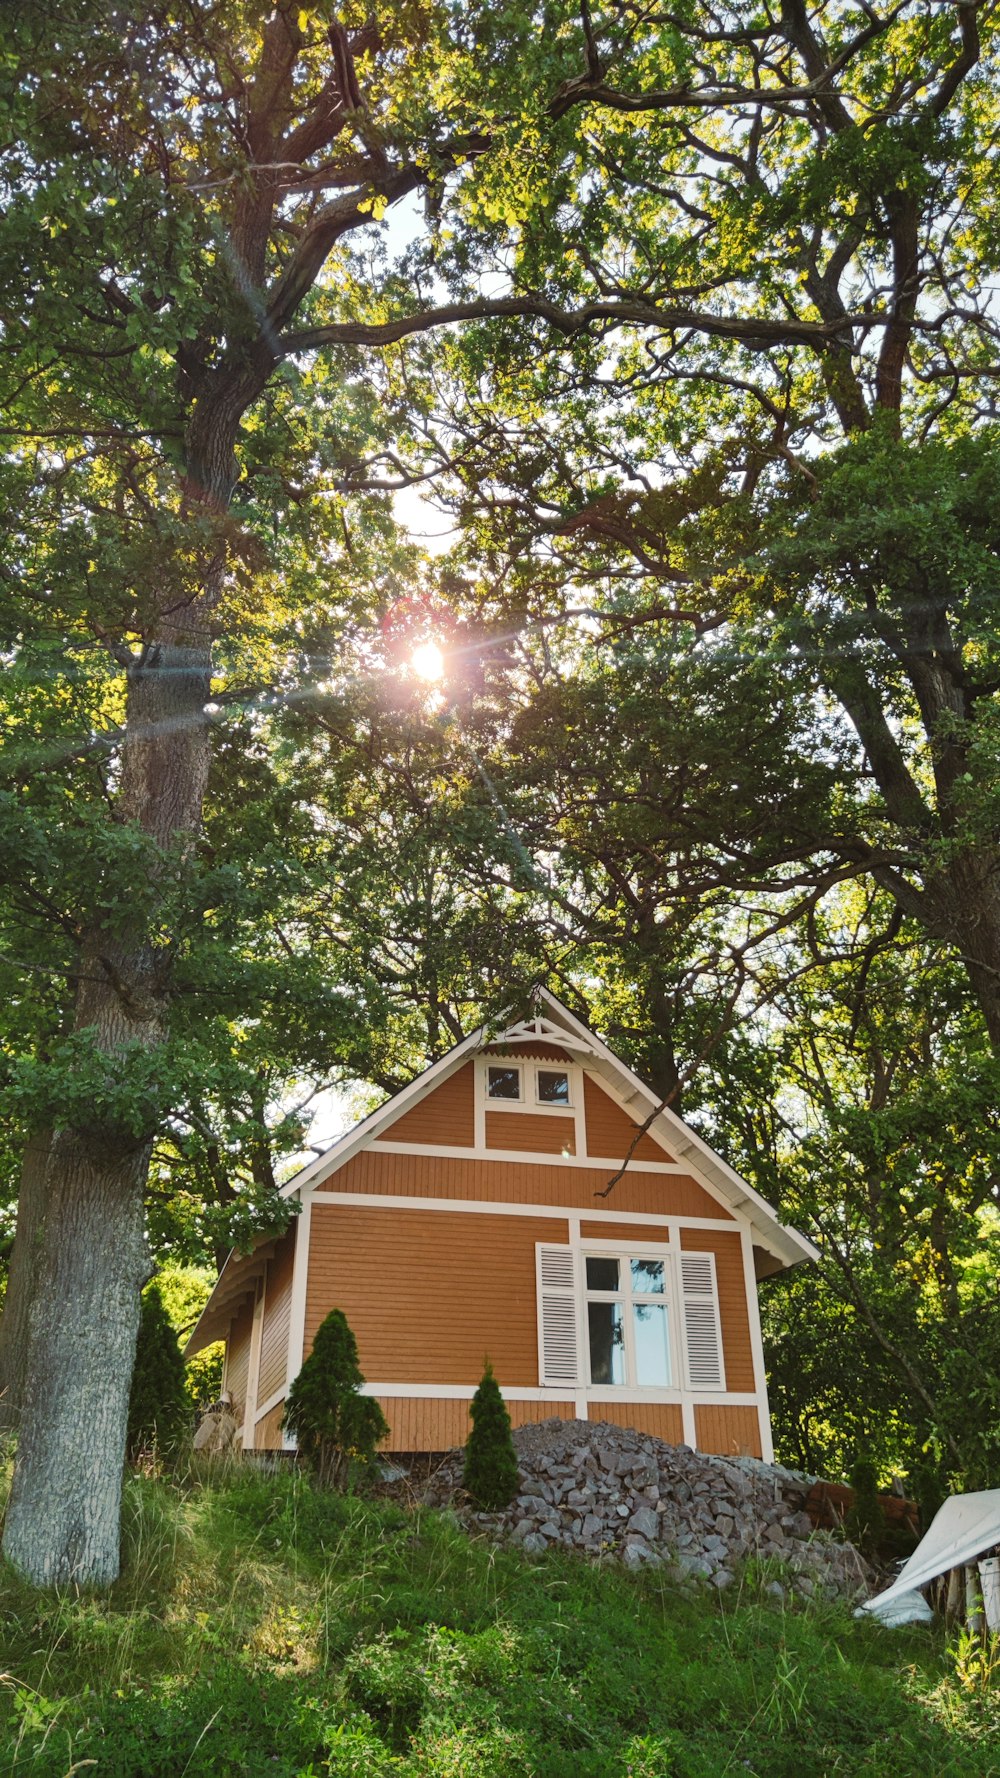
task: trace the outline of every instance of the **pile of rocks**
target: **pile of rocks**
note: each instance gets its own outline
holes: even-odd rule
[[[751,1459],[725,1459],[673,1445],[613,1424],[553,1419],[515,1431],[520,1477],[519,1493],[503,1513],[477,1513],[461,1492],[463,1452],[451,1452],[431,1479],[425,1495],[427,1505],[453,1505],[465,1519],[534,1553],[559,1544],[580,1549],[597,1557],[615,1557],[631,1568],[652,1564],[668,1567],[678,1581],[701,1579],[721,1590],[733,1584],[738,1566],[749,1557],[779,1558],[767,1589],[777,1598],[788,1595],[852,1599],[869,1593],[874,1575],[855,1547],[814,1528],[803,1507],[813,1479]]]

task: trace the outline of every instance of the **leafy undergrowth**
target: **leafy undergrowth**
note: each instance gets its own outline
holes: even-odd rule
[[[316,1494],[301,1477],[235,1468],[173,1479],[132,1478],[126,1495],[126,1564],[110,1598],[40,1595],[6,1572],[0,1578],[0,1771],[52,1778],[83,1770],[111,1778],[293,1778],[653,1778],[759,1774],[772,1778],[1000,1775],[1000,1673],[995,1685],[978,1643],[952,1643],[931,1632],[887,1632],[823,1606],[793,1613],[766,1602],[763,1575],[748,1574],[731,1594],[684,1597],[658,1580],[551,1554],[534,1559],[471,1542],[447,1515]]]

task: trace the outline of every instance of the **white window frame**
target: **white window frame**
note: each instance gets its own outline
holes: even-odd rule
[[[566,1063],[521,1055],[506,1058],[487,1054],[476,1062],[475,1085],[476,1149],[486,1152],[486,1115],[491,1111],[559,1118],[570,1124],[574,1131],[575,1156],[585,1155],[583,1068],[577,1063]],[[490,1098],[488,1091],[488,1071],[490,1067],[517,1068],[520,1078],[520,1097],[516,1099]],[[564,1104],[540,1101],[538,1097],[538,1075],[539,1071],[565,1073],[568,1079],[569,1101]]]
[[[491,1108],[508,1109],[525,1109],[526,1103],[524,1088],[524,1074],[525,1064],[519,1060],[504,1061],[499,1058],[487,1062],[484,1072],[484,1093],[487,1105]],[[518,1079],[518,1094],[515,1098],[498,1096],[494,1097],[489,1093],[489,1076],[492,1069],[516,1072]]]
[[[655,1394],[679,1388],[680,1374],[676,1294],[671,1251],[667,1248],[638,1243],[627,1245],[587,1241],[581,1243],[581,1279],[584,1332],[583,1358],[586,1369],[588,1389],[606,1391],[628,1391]],[[591,1372],[588,1304],[592,1302],[620,1302],[622,1306],[623,1346],[625,1377],[621,1383],[596,1382]],[[666,1315],[668,1374],[666,1382],[642,1384],[638,1381],[632,1308],[637,1303],[663,1307]],[[663,1264],[663,1293],[636,1292],[631,1288],[631,1259],[656,1261]],[[588,1258],[608,1258],[618,1261],[620,1287],[616,1292],[590,1288],[587,1279],[587,1263]]]

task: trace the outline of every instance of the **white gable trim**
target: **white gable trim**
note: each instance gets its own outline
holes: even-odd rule
[[[693,1177],[715,1198],[746,1218],[763,1246],[787,1266],[805,1259],[819,1259],[819,1252],[806,1237],[779,1221],[770,1205],[669,1107],[658,1110],[649,1132],[658,1135],[665,1146],[687,1165]],[[548,1006],[558,1024],[565,1020],[568,1030],[589,1040],[600,1075],[616,1088],[620,1103],[640,1124],[659,1104],[659,1097],[555,996],[541,987],[536,997]],[[633,1102],[639,1099],[642,1114]]]
[[[779,1221],[769,1204],[670,1108],[658,1109],[659,1097],[550,991],[541,987],[535,994],[536,1005],[545,1009],[532,1018],[519,1021],[499,1033],[480,1026],[281,1187],[284,1197],[307,1193],[328,1179],[404,1113],[449,1078],[475,1052],[490,1044],[533,1041],[554,1042],[581,1054],[617,1103],[640,1124],[655,1110],[649,1133],[666,1147],[714,1199],[749,1222],[755,1241],[786,1267],[820,1255],[809,1239]],[[490,1158],[501,1159],[500,1154],[490,1151]]]

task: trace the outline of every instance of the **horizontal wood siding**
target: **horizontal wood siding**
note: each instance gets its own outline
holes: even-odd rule
[[[390,1436],[382,1449],[395,1452],[445,1451],[465,1442],[470,1429],[469,1410],[471,1395],[468,1399],[444,1400],[386,1397],[377,1397],[391,1429]],[[539,1403],[511,1401],[507,1403],[513,1427],[554,1417],[569,1419],[574,1417],[574,1405],[570,1400]]]
[[[656,1225],[602,1223],[581,1221],[581,1239],[588,1241],[599,1240],[617,1243],[627,1242],[667,1244],[669,1240],[669,1231],[663,1227]]]
[[[696,1405],[695,1416],[697,1449],[724,1456],[746,1455],[760,1457],[762,1453],[758,1409],[752,1405],[719,1404]]]
[[[322,1320],[333,1307],[342,1308],[357,1338],[362,1372],[371,1382],[478,1384],[488,1357],[501,1385],[538,1386],[535,1243],[566,1243],[569,1231],[564,1220],[391,1209],[313,1205],[306,1312],[306,1353]]]
[[[245,1410],[253,1313],[253,1302],[249,1299],[231,1322],[227,1347],[226,1388],[232,1399],[237,1419],[242,1421]]]
[[[728,1392],[754,1392],[756,1387],[754,1374],[740,1235],[713,1231],[681,1229],[681,1243],[683,1250],[715,1253],[725,1369],[725,1384]]]
[[[607,1209],[630,1213],[701,1217],[732,1222],[729,1212],[709,1197],[692,1178],[682,1175],[659,1175],[629,1170],[606,1201],[598,1197],[610,1178],[606,1169],[584,1167],[562,1168],[555,1164],[441,1157],[431,1154],[394,1155],[381,1152],[375,1144],[346,1163],[318,1187],[319,1191],[370,1192],[407,1196],[457,1198],[478,1201],[567,1206],[584,1210]]]
[[[268,1264],[262,1329],[257,1402],[258,1407],[284,1385],[287,1372],[292,1280],[296,1232],[294,1222],[278,1245]]]
[[[683,1416],[680,1404],[590,1402],[588,1411],[591,1422],[605,1421],[659,1438],[670,1445],[683,1443]]]
[[[641,1120],[634,1120],[587,1074],[584,1078],[585,1120],[586,1128],[586,1153],[605,1159],[623,1160],[628,1152]],[[674,1157],[647,1132],[641,1136],[634,1152],[635,1160],[671,1161]]]
[[[506,1112],[487,1109],[485,1120],[487,1148],[513,1150],[547,1154],[575,1154],[575,1122],[572,1115],[550,1115],[527,1112]]]
[[[283,1448],[283,1436],[281,1425],[285,1405],[283,1400],[270,1410],[257,1424],[255,1430],[254,1447],[259,1450],[275,1450]]]
[[[380,1131],[383,1140],[455,1147],[474,1147],[474,1064],[468,1061],[447,1080],[426,1095],[424,1099]]]

